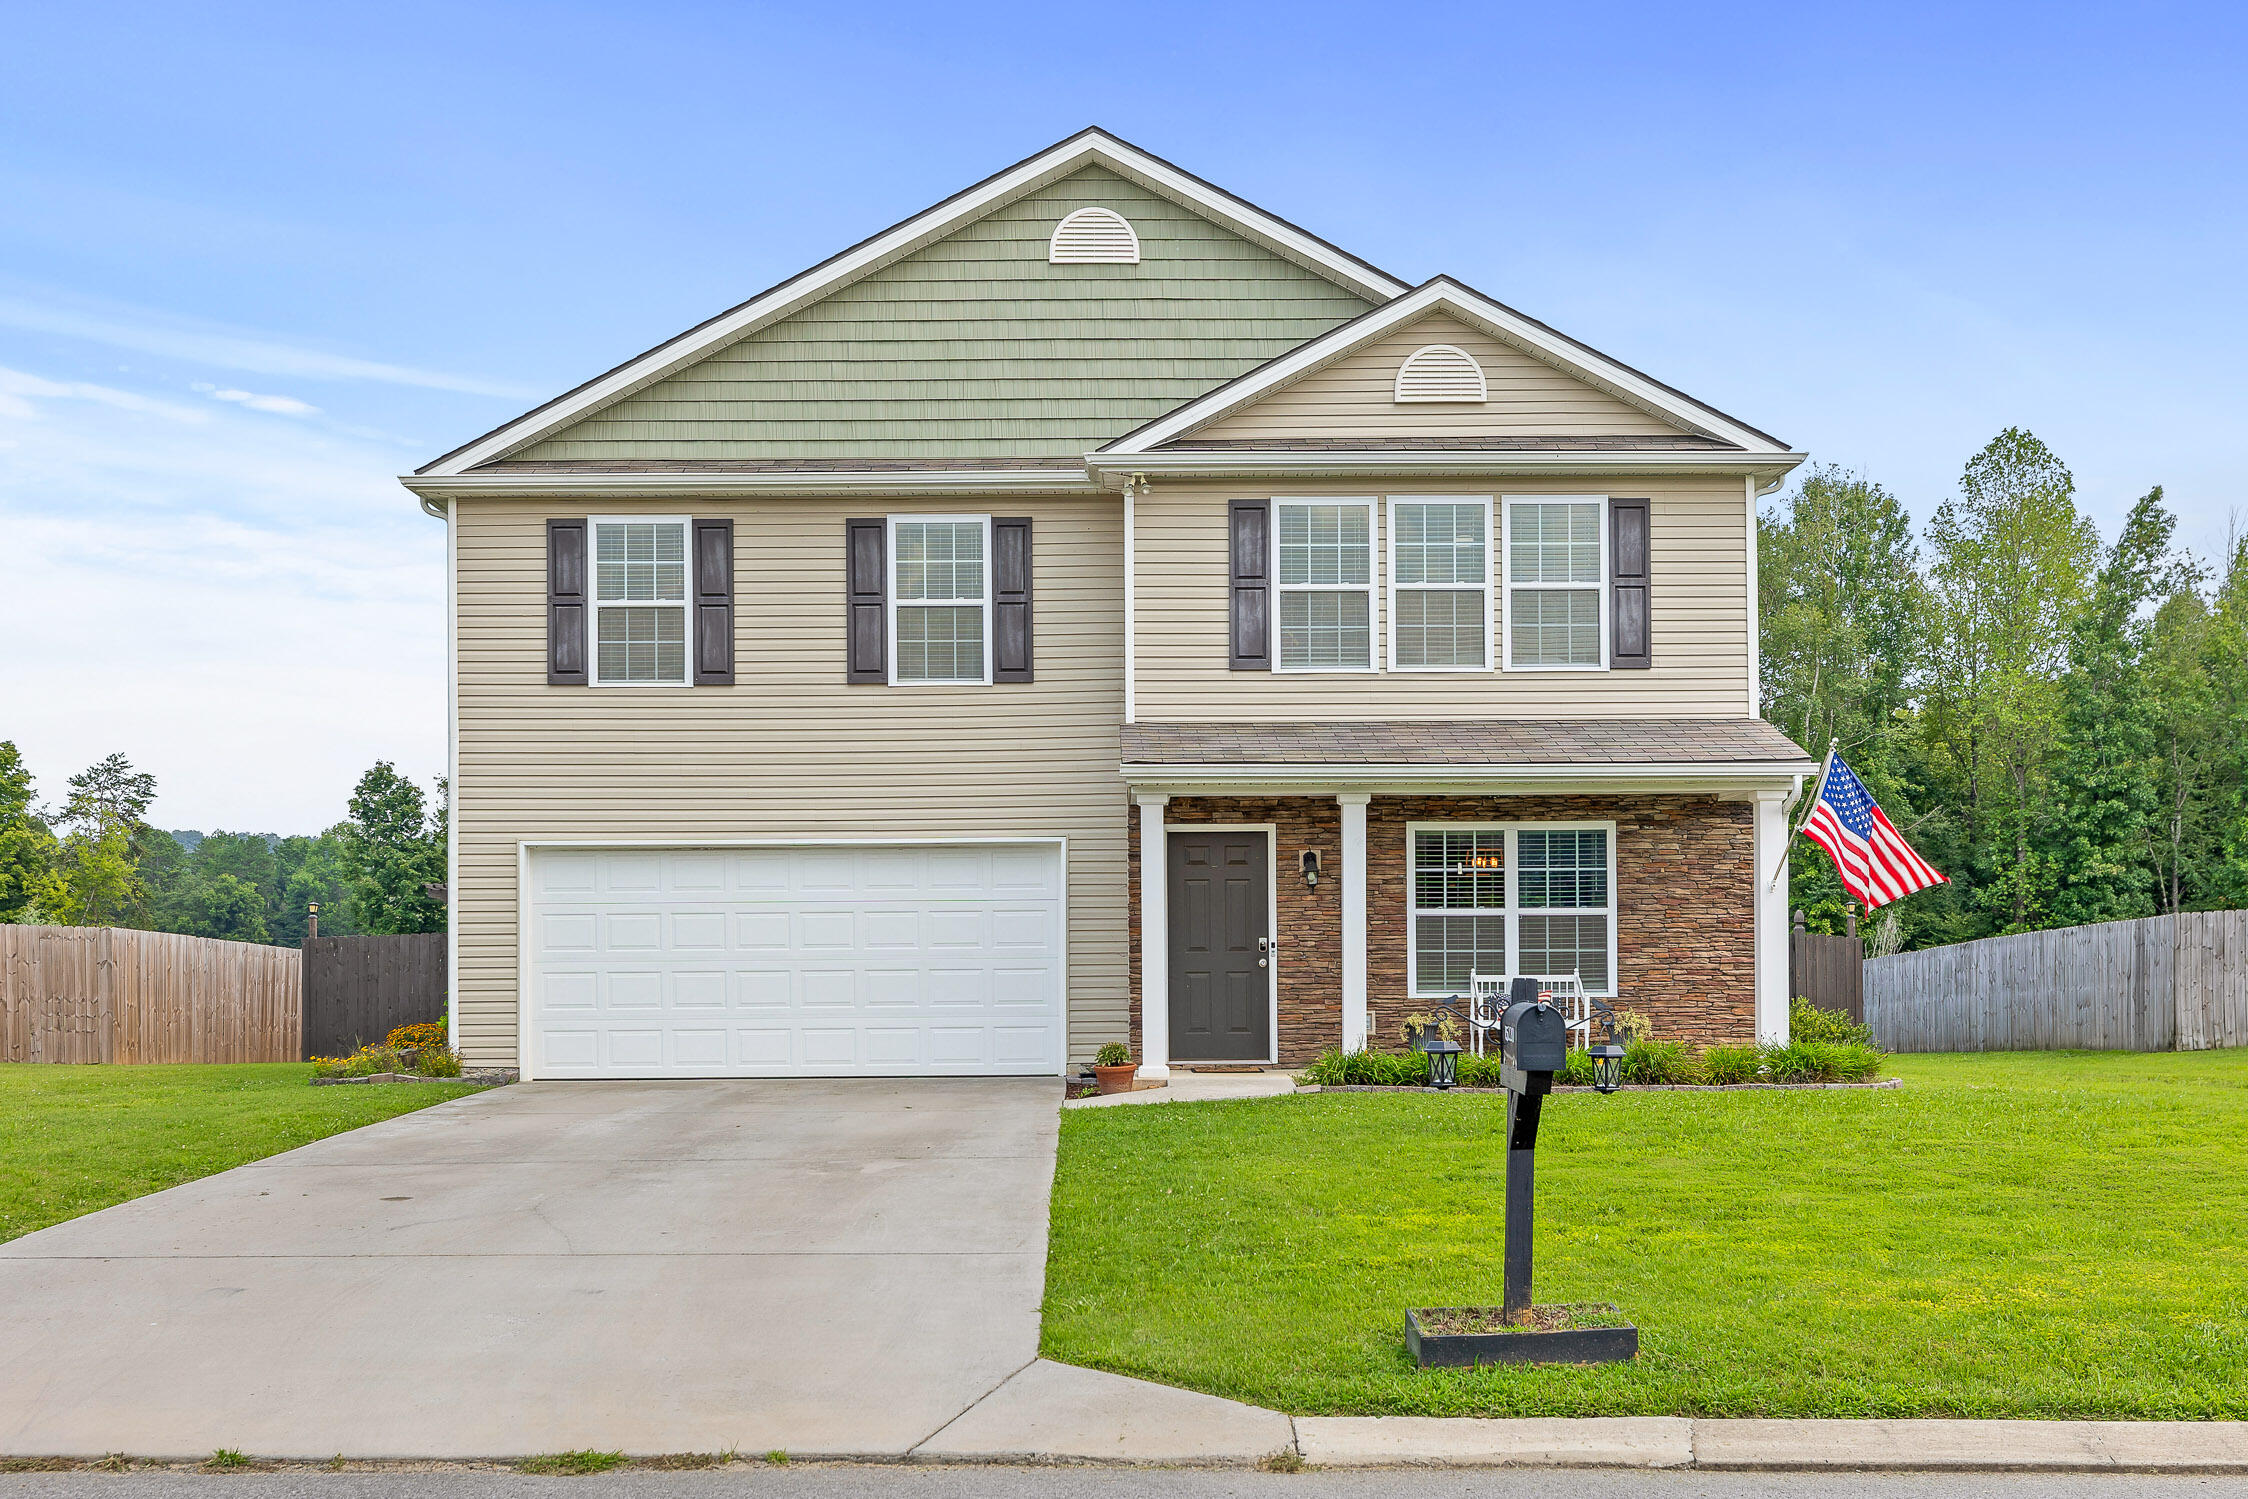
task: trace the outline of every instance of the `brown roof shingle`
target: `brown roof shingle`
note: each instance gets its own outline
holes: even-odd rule
[[[1770,762],[1776,768],[1810,758],[1783,733],[1759,718],[1720,719],[1505,720],[1209,723],[1137,723],[1122,727],[1122,761],[1140,765],[1506,765],[1742,763]]]

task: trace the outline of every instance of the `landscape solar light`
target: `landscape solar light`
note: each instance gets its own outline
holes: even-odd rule
[[[1611,1094],[1619,1089],[1621,1078],[1621,1065],[1626,1049],[1610,1040],[1587,1048],[1587,1054],[1593,1061],[1595,1089],[1602,1094]]]
[[[1429,1062],[1431,1085],[1439,1090],[1450,1090],[1457,1083],[1457,1058],[1463,1049],[1459,1043],[1440,1038],[1421,1047]]]

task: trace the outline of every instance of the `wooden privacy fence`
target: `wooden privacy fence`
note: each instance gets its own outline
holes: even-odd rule
[[[293,949],[127,929],[0,925],[0,1061],[72,1063],[189,1063],[294,1061],[300,1056],[300,955]]]
[[[1798,928],[1790,933],[1790,994],[1804,996],[1820,1008],[1841,1011],[1855,1021],[1864,1021],[1864,1003],[1862,982],[1863,944],[1856,936],[1812,934]]]
[[[1867,960],[1864,965],[1864,1015],[1879,1045],[1900,1052],[2074,1049],[2161,1051],[2248,1045],[2248,911],[2223,911],[2148,918],[2004,936]]]
[[[447,1004],[447,940],[445,934],[312,937],[303,944],[303,1056],[345,1055],[364,1042],[382,1041],[397,1026],[445,1019]]]

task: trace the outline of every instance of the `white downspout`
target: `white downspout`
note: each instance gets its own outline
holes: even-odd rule
[[[1136,497],[1145,480],[1135,475],[1126,482],[1123,491],[1123,565],[1124,573],[1123,666],[1124,702],[1123,721],[1128,725],[1137,721],[1136,663]]]

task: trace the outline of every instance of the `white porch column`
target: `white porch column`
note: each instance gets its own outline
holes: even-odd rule
[[[1368,1027],[1367,908],[1367,824],[1369,793],[1338,793],[1341,820],[1341,963],[1342,1047],[1346,1052],[1365,1049]]]
[[[1168,1077],[1168,869],[1164,811],[1170,797],[1159,794],[1135,795],[1140,815],[1140,950],[1141,1056],[1137,1076],[1158,1081]]]
[[[1775,790],[1754,792],[1754,865],[1755,1019],[1757,1040],[1783,1044],[1789,1037],[1789,883],[1783,855],[1788,839],[1787,812],[1788,792]]]

